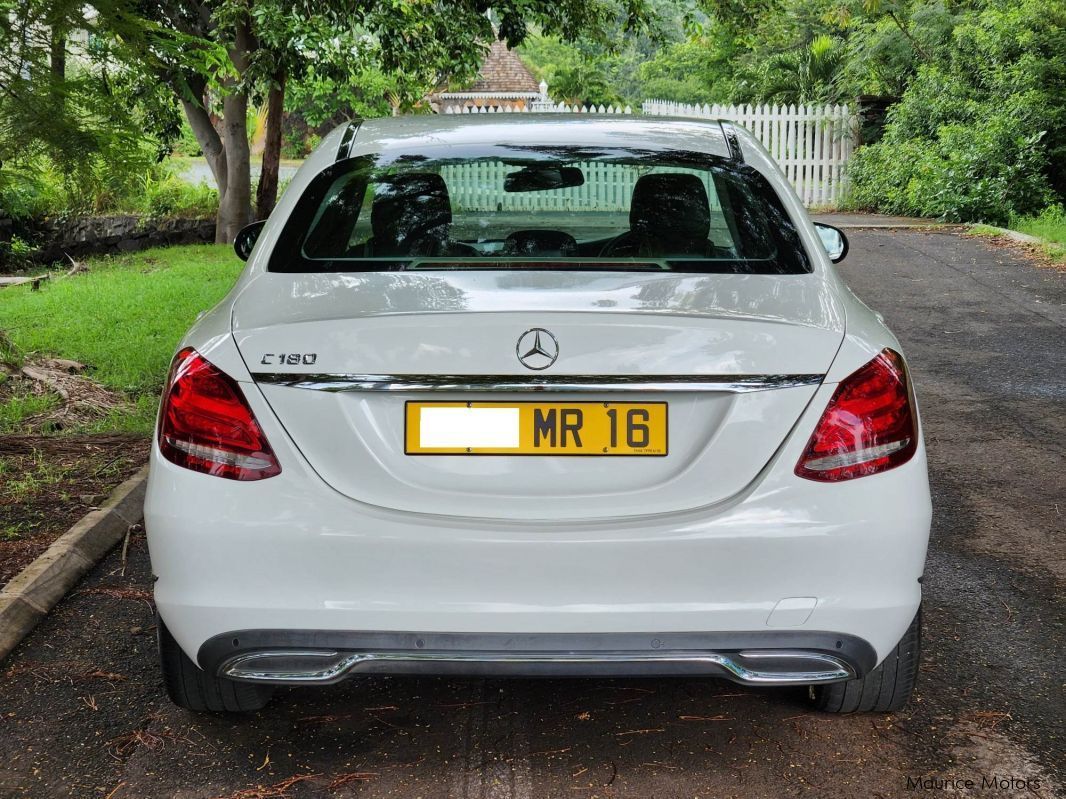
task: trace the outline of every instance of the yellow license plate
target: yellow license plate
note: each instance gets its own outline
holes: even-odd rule
[[[421,402],[407,401],[405,413],[405,454],[412,455],[456,454],[487,455],[507,455],[666,456],[668,448],[667,402]]]

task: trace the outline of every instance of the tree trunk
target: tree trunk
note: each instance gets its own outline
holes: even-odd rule
[[[50,66],[52,74],[57,80],[61,81],[65,79],[66,67],[66,40],[64,35],[57,28],[53,27],[51,32],[50,51]]]
[[[225,156],[226,187],[224,193],[221,189],[218,216],[216,220],[216,243],[231,243],[239,231],[252,220],[250,162],[250,150],[247,127],[248,97],[247,89],[239,84],[249,64],[249,57],[256,44],[246,17],[236,23],[233,46],[229,50],[229,56],[238,73],[238,77],[224,82],[226,93],[223,99],[222,144]]]
[[[212,122],[211,118],[203,104],[199,104],[183,99],[182,104],[186,116],[195,137],[203,152],[217,186],[220,198],[225,194],[228,185],[227,160],[222,141]]]
[[[286,77],[284,71],[280,69],[274,76],[274,82],[269,91],[267,100],[268,104],[266,122],[266,130],[256,202],[256,218],[262,220],[267,218],[275,206],[277,198],[281,149],[285,83]]]
[[[248,96],[242,91],[236,91],[223,98],[223,133],[222,137],[226,163],[226,189],[224,193],[220,192],[219,212],[216,222],[216,243],[228,243],[233,241],[237,233],[252,220],[250,164],[250,150],[247,134],[247,120]]]

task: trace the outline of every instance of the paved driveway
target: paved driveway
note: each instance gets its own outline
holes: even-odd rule
[[[143,539],[135,539],[124,574],[117,552],[106,559],[1,668],[0,675],[0,796],[7,797],[385,797],[731,797],[955,795],[1052,797],[1063,782],[1063,620],[1066,404],[1066,274],[1035,267],[1008,251],[948,233],[852,230],[852,251],[843,271],[858,294],[883,313],[904,344],[920,391],[934,487],[935,526],[926,579],[926,649],[916,700],[907,712],[890,716],[829,717],[809,713],[794,690],[749,690],[713,680],[521,681],[380,679],[352,682],[324,690],[286,689],[266,712],[247,718],[193,717],[162,699],[154,661],[149,570]],[[906,780],[924,777],[975,781],[971,788],[915,790]],[[981,788],[985,778],[1029,780],[1029,786]]]

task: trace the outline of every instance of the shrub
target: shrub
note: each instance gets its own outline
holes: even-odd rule
[[[1066,82],[1066,7],[1043,0],[986,0],[979,10],[966,14],[932,63],[923,64],[889,115],[883,139],[858,151],[850,169],[852,189],[848,204],[856,208],[1004,225],[1015,215],[1034,215],[1066,191],[1066,97],[1060,89]]]
[[[900,140],[890,132],[882,141],[860,150],[851,165],[852,190],[848,205],[891,213],[942,218],[948,221],[973,221],[1006,226],[1011,216],[1036,213],[1051,201],[1053,195],[1046,175],[1047,155],[1042,132],[1027,134],[1017,132],[1017,117],[1002,111],[980,123],[958,123],[942,125],[931,139],[917,138]]]
[[[44,159],[17,168],[0,170],[0,205],[9,216],[20,221],[45,217],[60,217],[81,214],[132,213],[156,218],[169,217],[207,217],[215,215],[218,204],[217,191],[203,183],[194,185],[180,178],[165,164],[152,164],[137,172],[97,170],[92,180],[84,183],[63,177]]]
[[[205,183],[191,184],[170,172],[161,169],[151,171],[144,176],[144,185],[143,200],[133,204],[128,210],[156,218],[165,217],[210,217],[216,214],[218,207],[218,192]]]
[[[282,158],[289,159],[300,159],[305,157],[308,153],[305,138],[305,129],[301,128],[293,128],[283,133],[281,152]]]
[[[32,266],[32,257],[36,250],[32,244],[15,235],[8,241],[0,241],[0,264],[4,267],[5,271],[22,269]],[[3,350],[4,338],[0,330],[0,364],[4,364]],[[1,376],[4,370],[0,370]]]
[[[0,206],[5,214],[16,220],[25,220],[36,217],[57,215],[66,205],[66,194],[62,177],[53,170],[41,167],[40,161],[11,167],[4,165],[0,170]]]

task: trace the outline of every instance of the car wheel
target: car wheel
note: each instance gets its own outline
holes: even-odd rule
[[[920,608],[901,640],[880,665],[864,677],[839,683],[811,686],[810,697],[815,707],[819,710],[832,713],[885,712],[900,710],[907,704],[911,696],[917,675],[920,655],[921,613]]]
[[[270,700],[274,691],[273,686],[241,682],[212,676],[201,669],[187,657],[157,614],[157,638],[161,670],[166,691],[172,702],[180,707],[197,712],[248,712],[262,709]]]

